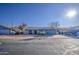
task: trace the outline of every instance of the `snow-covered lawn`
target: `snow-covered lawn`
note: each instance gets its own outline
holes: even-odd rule
[[[4,49],[7,49],[8,54],[20,54],[35,55],[70,55],[74,54],[75,56],[75,54],[79,55],[79,39],[76,39],[64,36],[60,35],[55,35],[53,36],[52,36],[48,37],[50,36],[46,37],[41,36],[43,37],[37,37],[33,40],[30,40],[26,41],[28,40],[14,41],[6,41],[2,42],[5,43],[0,46],[5,46]]]

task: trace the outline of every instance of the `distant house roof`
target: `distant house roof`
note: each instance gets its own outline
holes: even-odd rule
[[[5,26],[1,25],[0,25],[0,29],[11,29]]]

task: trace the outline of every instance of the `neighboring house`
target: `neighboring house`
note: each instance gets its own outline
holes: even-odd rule
[[[8,28],[0,25],[0,35],[9,35],[9,33],[10,33]]]

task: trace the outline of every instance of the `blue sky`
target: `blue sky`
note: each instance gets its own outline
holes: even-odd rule
[[[54,22],[59,22],[61,26],[73,26],[77,25],[78,27],[79,23],[79,10],[78,12],[79,8],[79,4],[60,4],[56,3],[46,4],[39,4],[41,3],[37,4],[33,4],[35,3],[29,4],[31,3],[27,4],[28,3],[24,4],[12,4],[14,3],[10,4],[11,3],[7,4],[0,4],[0,25],[11,26],[16,26],[22,24],[20,23],[25,23],[29,26],[33,26],[36,27],[34,26],[39,27],[47,27],[49,23]],[[66,15],[66,11],[69,9],[73,9],[73,8],[77,10],[77,16],[73,19],[71,19],[71,20],[64,17]]]

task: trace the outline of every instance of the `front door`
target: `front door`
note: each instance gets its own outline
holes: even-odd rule
[[[34,34],[37,35],[37,30],[34,30]]]

